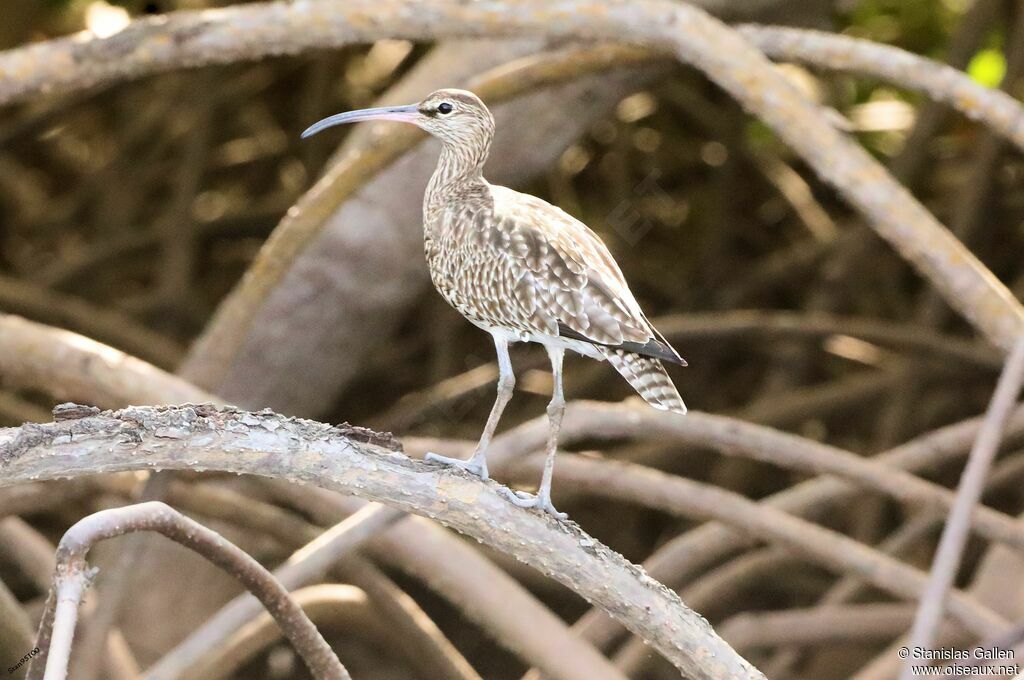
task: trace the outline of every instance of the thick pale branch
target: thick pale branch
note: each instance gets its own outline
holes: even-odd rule
[[[514,555],[597,604],[650,643],[688,675],[697,678],[756,678],[762,675],[719,638],[703,618],[686,608],[675,595],[571,524],[560,523],[550,517],[516,508],[499,491],[497,485],[428,466],[366,440],[386,444],[390,441],[356,428],[340,428],[265,412],[256,413],[205,406],[130,408],[79,419],[0,431],[0,484],[121,470],[158,469],[211,469],[292,479],[382,502],[408,512],[432,517],[503,552]]]
[[[51,327],[8,314],[0,314],[0,376],[12,384],[50,392],[58,399],[71,399],[113,408],[129,404],[151,404],[218,401],[184,380],[113,348],[72,332]]]

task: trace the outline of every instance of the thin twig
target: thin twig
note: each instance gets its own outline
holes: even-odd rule
[[[215,532],[195,522],[162,503],[149,502],[95,513],[80,520],[65,533],[58,547],[54,585],[40,626],[39,641],[40,652],[29,669],[29,678],[35,680],[45,664],[45,680],[63,680],[66,674],[79,603],[93,573],[86,560],[89,551],[97,542],[120,535],[142,531],[155,531],[199,553],[234,576],[254,594],[274,618],[315,677],[326,680],[350,680],[348,674],[317,630],[284,589],[259,563]]]
[[[948,595],[960,565],[963,549],[966,543],[971,516],[976,513],[989,469],[998,451],[1005,427],[1024,381],[1024,335],[1018,341],[999,380],[977,439],[972,449],[935,556],[925,595],[922,599],[910,636],[910,649],[929,649],[933,644],[947,604]],[[909,659],[901,674],[902,680],[910,680],[913,674]]]

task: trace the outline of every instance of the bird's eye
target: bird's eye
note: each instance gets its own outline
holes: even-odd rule
[[[441,102],[437,107],[437,111],[442,114],[448,114],[452,112],[454,107],[450,103],[446,102]]]

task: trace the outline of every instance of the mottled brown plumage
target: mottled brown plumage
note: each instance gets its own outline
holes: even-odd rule
[[[516,504],[540,507],[557,515],[549,497],[553,462],[564,405],[562,393],[562,358],[566,349],[609,363],[655,408],[685,413],[685,407],[660,361],[686,364],[649,322],[626,285],[624,277],[600,238],[576,219],[539,198],[488,183],[481,174],[494,132],[494,120],[485,105],[470,91],[447,89],[435,92],[416,105],[363,110],[330,117],[309,128],[304,137],[336,124],[374,119],[398,120],[415,124],[442,140],[441,157],[424,196],[424,251],[433,283],[448,303],[494,338],[500,369],[497,398],[475,453],[467,462],[429,454],[428,458],[468,469],[487,478],[486,450],[515,383],[507,348],[510,342],[538,342],[548,349],[554,376],[554,395],[548,407],[550,426],[544,475],[537,496],[510,495]]]

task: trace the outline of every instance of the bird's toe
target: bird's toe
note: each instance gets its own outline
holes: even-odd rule
[[[538,508],[558,519],[565,519],[568,517],[567,513],[560,512],[556,509],[548,496],[531,494],[521,491],[516,491],[503,487],[502,492],[510,502],[519,507],[528,508]]]
[[[433,452],[429,452],[424,455],[424,461],[439,463],[446,466],[461,468],[484,480],[490,479],[485,461],[473,459],[465,460],[443,456]]]

